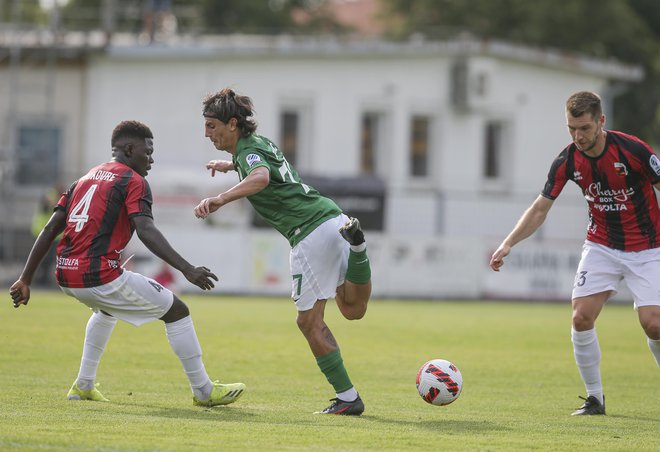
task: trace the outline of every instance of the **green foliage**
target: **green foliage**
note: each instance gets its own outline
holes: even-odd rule
[[[325,10],[322,5],[328,0],[195,0],[201,9],[203,23],[206,31],[219,34],[238,33],[270,34],[287,33],[310,33],[334,31],[339,33],[342,29]],[[298,22],[293,19],[296,12],[304,14],[307,18],[307,22]]]
[[[657,110],[660,98],[660,8],[657,0],[576,0],[561,2],[552,0],[381,0],[387,12],[384,17],[389,17],[396,26],[392,28],[400,39],[414,33],[421,33],[431,37],[449,37],[465,30],[481,38],[496,38],[528,45],[557,48],[603,58],[615,58],[621,61],[643,66],[647,75],[645,80],[631,86],[615,103],[616,118],[609,118],[608,127],[621,129],[652,142],[660,142],[660,114]]]
[[[570,304],[539,304],[472,302],[373,301],[364,320],[347,322],[329,302],[325,318],[342,348],[342,354],[351,377],[367,406],[361,418],[327,417],[311,413],[326,406],[333,395],[295,324],[295,310],[289,299],[182,297],[189,305],[204,352],[205,365],[213,378],[247,383],[247,393],[234,405],[209,409],[194,407],[181,365],[170,350],[161,322],[154,322],[138,328],[119,322],[100,365],[98,377],[109,404],[67,401],[64,397],[77,372],[88,310],[74,300],[59,293],[35,292],[29,306],[14,310],[8,302],[0,307],[2,322],[0,356],[0,450],[106,450],[121,451],[260,450],[537,450],[626,450],[647,451],[660,450],[657,366],[650,355],[634,311],[629,306],[607,305],[598,323],[608,416],[577,419],[569,415],[584,392],[574,361],[570,341]],[[437,408],[422,402],[413,385],[418,367],[429,358],[448,358],[460,367],[465,380],[462,396],[451,406]]]
[[[0,0],[0,23],[29,24],[39,24],[44,25],[47,21],[47,13],[41,9],[38,0]]]

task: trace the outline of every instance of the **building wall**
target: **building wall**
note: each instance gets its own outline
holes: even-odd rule
[[[361,116],[365,111],[381,113],[385,123],[376,161],[377,173],[386,183],[385,230],[368,235],[373,269],[376,296],[563,298],[570,289],[572,265],[584,235],[587,211],[577,188],[568,186],[539,233],[517,248],[521,255],[505,278],[497,278],[486,268],[489,255],[540,191],[552,160],[569,141],[563,114],[563,101],[576,90],[606,91],[607,79],[562,65],[526,63],[518,59],[472,54],[466,59],[467,104],[456,106],[451,75],[458,54],[450,52],[307,52],[219,51],[204,48],[189,52],[153,47],[145,48],[118,48],[90,57],[84,70],[58,72],[56,113],[66,124],[66,179],[72,180],[89,167],[109,159],[111,131],[120,120],[135,119],[148,123],[155,135],[155,164],[148,178],[154,192],[156,221],[189,260],[216,269],[223,280],[223,291],[286,294],[288,290],[286,241],[275,234],[249,228],[253,211],[245,200],[233,203],[205,222],[195,219],[191,210],[201,198],[217,194],[237,182],[234,174],[210,177],[204,166],[209,159],[230,158],[229,154],[216,151],[204,136],[201,102],[204,95],[228,86],[253,98],[260,133],[279,141],[279,110],[292,106],[305,113],[303,143],[296,167],[301,173],[334,177],[360,177]],[[410,177],[409,146],[411,116],[424,114],[432,118],[428,177]],[[483,174],[485,126],[491,120],[505,124],[503,164],[498,180],[487,180]],[[134,264],[146,272],[155,271],[156,260],[135,239],[131,245],[138,257]],[[513,291],[511,277],[524,281]]]
[[[2,202],[11,204],[12,215],[5,216],[0,223],[10,228],[29,224],[36,202],[49,184],[26,186],[17,185],[12,182],[12,171],[16,171],[17,157],[14,153],[17,139],[17,127],[23,125],[36,126],[44,124],[57,126],[61,131],[59,147],[59,178],[54,184],[67,184],[80,173],[80,162],[84,160],[85,150],[82,145],[85,132],[80,126],[85,123],[84,101],[86,77],[84,67],[80,64],[59,64],[51,71],[45,65],[24,62],[15,71],[6,66],[0,66],[0,117],[2,121],[0,128],[0,147],[3,157],[12,163],[12,168],[4,168],[10,172],[4,175],[8,178],[1,184],[5,195]],[[25,176],[19,173],[15,175],[19,180]]]
[[[574,262],[586,225],[585,206],[578,191],[569,186],[547,222],[534,238],[520,246],[522,257],[513,264],[509,278],[493,278],[487,267],[487,257],[542,188],[552,160],[569,141],[563,113],[563,101],[576,90],[605,91],[607,80],[596,76],[487,56],[468,58],[468,100],[466,108],[457,108],[452,102],[451,68],[455,61],[452,55],[298,55],[199,55],[195,57],[136,56],[129,52],[96,58],[90,67],[86,109],[95,113],[86,117],[87,166],[107,158],[110,130],[121,119],[136,118],[149,124],[155,133],[156,163],[149,177],[156,197],[156,217],[192,259],[225,274],[223,291],[287,294],[287,242],[273,233],[246,230],[252,208],[240,201],[217,214],[211,224],[193,219],[192,208],[198,200],[233,185],[235,175],[221,175],[212,180],[203,168],[207,160],[230,155],[216,151],[204,137],[200,101],[205,94],[229,86],[253,98],[260,133],[279,141],[279,110],[284,106],[298,107],[308,114],[304,121],[307,144],[299,156],[298,170],[304,173],[340,177],[360,175],[360,117],[365,110],[383,113],[386,125],[376,167],[387,188],[385,232],[371,234],[370,247],[376,296],[468,297],[491,296],[563,298],[570,290]],[[433,118],[429,176],[421,179],[409,177],[408,153],[411,116],[422,113]],[[492,120],[504,121],[507,131],[501,180],[489,181],[483,175],[485,123]],[[150,262],[147,252],[136,243],[140,262]],[[521,282],[514,291],[510,280],[514,274]],[[201,243],[213,243],[214,253]]]
[[[453,57],[420,55],[302,57],[298,56],[208,56],[193,58],[138,57],[126,54],[95,59],[90,68],[88,107],[86,148],[88,165],[107,159],[110,130],[120,119],[139,118],[151,126],[156,136],[156,166],[149,179],[156,188],[174,179],[187,186],[187,191],[204,195],[215,191],[202,166],[209,159],[222,157],[203,136],[201,100],[206,93],[230,86],[254,99],[260,133],[279,141],[279,109],[286,105],[300,105],[308,112],[308,145],[303,151],[297,169],[303,173],[336,176],[360,176],[360,118],[365,109],[384,113],[387,125],[377,164],[380,175],[386,180],[388,195],[386,231],[392,233],[458,234],[501,234],[510,227],[512,220],[540,191],[552,160],[569,141],[563,114],[563,100],[574,91],[584,89],[603,91],[606,79],[487,57],[475,57],[469,61],[471,78],[485,73],[485,95],[472,95],[468,111],[455,110],[451,102],[450,69]],[[408,152],[411,116],[422,112],[434,118],[429,178],[414,181],[409,175]],[[502,180],[494,184],[482,177],[484,122],[495,119],[504,121],[508,127],[506,159]],[[480,212],[487,212],[493,222],[479,221]]]

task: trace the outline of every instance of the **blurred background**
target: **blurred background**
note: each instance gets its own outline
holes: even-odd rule
[[[170,0],[0,0],[0,281],[7,286],[17,278],[34,239],[60,193],[92,166],[110,159],[110,131],[120,120],[137,119],[150,126],[155,136],[155,164],[148,178],[153,190],[155,220],[173,245],[194,264],[210,266],[221,278],[220,293],[289,295],[288,242],[261,223],[245,200],[231,204],[204,222],[195,219],[191,210],[202,198],[217,194],[237,182],[235,173],[211,178],[204,166],[209,159],[230,158],[204,138],[201,102],[205,95],[228,86],[253,98],[260,133],[274,140],[306,181],[361,220],[366,229],[373,272],[374,297],[554,300],[568,300],[587,225],[587,207],[576,185],[568,184],[543,227],[531,238],[517,246],[499,275],[488,269],[489,256],[541,190],[554,157],[570,142],[564,119],[564,100],[578,90],[593,90],[602,95],[609,128],[635,134],[657,148],[660,141],[660,3],[656,0]],[[196,290],[156,259],[134,238],[124,256],[135,255],[127,265],[187,292]],[[51,255],[37,284],[53,287]],[[630,301],[623,289],[616,300]]]

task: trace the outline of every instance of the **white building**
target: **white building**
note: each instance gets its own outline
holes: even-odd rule
[[[500,276],[488,271],[487,258],[542,187],[552,160],[569,141],[562,105],[574,91],[591,90],[601,93],[608,108],[613,85],[641,79],[641,69],[616,63],[491,41],[458,40],[447,42],[345,42],[336,39],[230,36],[152,46],[123,45],[118,41],[102,51],[92,51],[74,68],[58,67],[51,115],[38,117],[39,104],[24,103],[26,88],[22,85],[11,123],[18,125],[33,117],[58,126],[60,139],[57,160],[67,183],[87,168],[109,158],[111,129],[122,119],[137,119],[149,124],[155,135],[155,165],[149,178],[154,193],[156,221],[186,256],[219,272],[224,291],[285,294],[288,289],[288,244],[274,232],[251,228],[252,209],[243,201],[216,214],[211,225],[194,219],[192,209],[197,201],[237,182],[234,174],[210,178],[203,166],[208,160],[230,156],[216,151],[203,134],[201,100],[205,94],[230,86],[254,100],[260,132],[280,144],[303,176],[379,180],[384,184],[383,203],[363,203],[360,197],[342,196],[337,200],[346,210],[375,208],[382,217],[382,230],[369,232],[375,296],[568,298],[577,256],[586,225],[586,206],[578,190],[566,189],[545,225],[529,243],[521,244]],[[11,73],[0,67],[0,90],[6,90]],[[36,68],[21,72],[21,82],[38,75]],[[16,216],[17,225],[26,224],[29,209]],[[136,244],[138,258],[149,254]]]

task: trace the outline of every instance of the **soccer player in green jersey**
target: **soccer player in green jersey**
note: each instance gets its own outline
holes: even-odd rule
[[[255,133],[257,126],[253,116],[253,104],[249,97],[237,94],[229,87],[208,96],[203,101],[205,133],[217,149],[229,152],[233,160],[212,160],[206,166],[214,177],[216,171],[225,172],[233,170],[238,173],[239,183],[217,196],[204,199],[194,209],[196,217],[203,219],[229,202],[246,197],[261,217],[283,235],[291,244],[290,263],[292,282],[292,296],[297,308],[297,325],[307,340],[319,367],[335,390],[336,396],[330,405],[318,414],[360,415],[364,410],[364,406],[345,369],[337,342],[324,320],[324,311],[327,299],[335,297],[338,308],[345,318],[351,320],[360,319],[365,315],[371,292],[371,272],[363,233],[358,220],[345,216],[334,201],[321,195],[312,187],[305,184],[274,143],[268,139]]]

